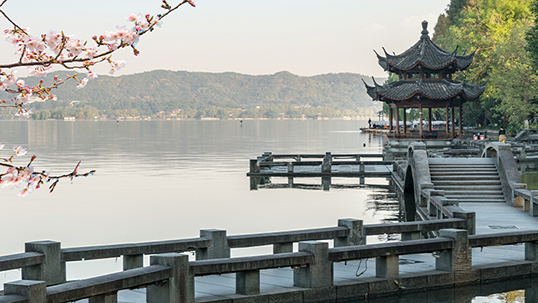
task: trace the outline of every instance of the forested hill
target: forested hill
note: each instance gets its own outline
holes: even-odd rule
[[[229,72],[225,73],[210,73],[158,70],[144,73],[116,77],[102,76],[90,81],[84,89],[76,89],[76,83],[72,81],[60,86],[54,93],[59,101],[40,102],[31,104],[36,113],[43,110],[56,111],[60,108],[68,112],[71,101],[80,101],[79,106],[83,105],[93,110],[90,115],[143,116],[166,115],[170,113],[188,112],[187,116],[209,117],[215,116],[218,109],[229,116],[232,110],[240,110],[235,115],[264,117],[267,110],[284,112],[289,108],[324,108],[332,113],[326,115],[360,114],[357,109],[369,109],[372,113],[381,106],[373,102],[366,92],[362,79],[371,84],[371,78],[362,75],[349,73],[329,74],[307,77],[301,77],[285,71],[270,75],[255,76]],[[31,83],[37,79],[27,78],[27,84]]]

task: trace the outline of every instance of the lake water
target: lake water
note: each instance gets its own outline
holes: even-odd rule
[[[373,194],[387,195],[387,191],[364,188],[320,190],[282,189],[251,190],[248,177],[249,160],[267,151],[278,153],[381,153],[381,138],[362,134],[358,129],[367,125],[366,121],[350,120],[306,121],[246,120],[241,125],[239,121],[105,121],[0,121],[0,142],[6,145],[1,154],[7,157],[13,145],[19,144],[28,149],[28,156],[16,158],[17,164],[25,165],[32,153],[38,155],[34,164],[35,170],[52,169],[54,174],[67,173],[81,160],[81,171],[96,169],[97,173],[92,177],[61,181],[51,195],[44,187],[25,198],[16,197],[18,190],[0,189],[2,205],[2,240],[0,255],[23,252],[25,242],[39,240],[56,240],[66,247],[198,237],[200,229],[214,228],[227,230],[228,235],[335,226],[339,218],[361,218],[367,223],[381,222],[388,214],[384,211],[377,211],[371,204]],[[91,266],[83,272],[71,270],[68,263],[68,278],[73,279],[99,274],[99,266]],[[115,262],[107,272],[121,268],[121,262]],[[385,178],[366,182],[387,184]],[[357,178],[348,182],[359,183]]]
[[[52,170],[54,174],[70,173],[78,161],[82,161],[80,171],[97,170],[95,176],[70,180],[62,180],[52,195],[44,187],[24,199],[16,197],[18,190],[0,189],[2,205],[0,255],[24,252],[24,242],[40,240],[52,240],[61,242],[63,247],[99,245],[198,237],[200,229],[226,229],[228,235],[335,226],[339,218],[360,218],[367,224],[391,220],[400,215],[394,196],[385,189],[337,186],[328,191],[282,188],[250,190],[250,182],[246,175],[249,168],[249,161],[267,151],[275,153],[378,153],[382,153],[382,137],[360,133],[359,128],[367,126],[367,121],[347,120],[284,120],[246,120],[242,124],[238,121],[78,121],[0,121],[0,143],[7,145],[0,153],[0,157],[8,157],[12,145],[21,145],[28,149],[28,156],[16,158],[16,164],[25,165],[32,154],[38,155],[34,165],[36,170]],[[78,279],[121,270],[121,260],[68,262],[68,279]],[[0,272],[0,289],[4,282],[20,279],[20,271]],[[271,253],[271,248],[263,247],[249,250],[233,250],[232,255]],[[367,179],[366,184],[388,185],[387,179]],[[358,179],[341,179],[332,183],[360,184]],[[317,178],[303,181],[307,183],[321,183]]]

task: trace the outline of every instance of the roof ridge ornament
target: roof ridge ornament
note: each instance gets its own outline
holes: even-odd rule
[[[429,38],[429,33],[427,29],[428,23],[428,21],[424,20],[422,23],[422,27],[423,29],[421,33],[422,34],[421,38]]]

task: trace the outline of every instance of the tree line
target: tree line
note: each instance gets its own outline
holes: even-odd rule
[[[61,119],[68,116],[72,116],[78,119],[92,119],[104,117],[114,119],[122,117],[141,118],[217,118],[221,119],[240,118],[308,118],[325,117],[332,118],[348,116],[372,116],[380,109],[381,105],[373,102],[366,92],[362,79],[371,82],[370,77],[350,73],[328,74],[309,77],[303,77],[287,72],[280,72],[273,75],[254,76],[235,73],[210,73],[156,70],[154,71],[117,77],[101,76],[89,82],[84,89],[77,89],[72,86],[60,86],[55,93],[57,101],[35,102],[29,105],[33,119]],[[12,119],[12,112],[8,109],[2,109],[1,118]],[[37,81],[28,77],[27,82]],[[9,97],[0,94],[0,99]]]
[[[463,124],[472,126],[503,125],[511,131],[517,131],[526,126],[538,127],[538,35],[537,26],[538,0],[451,0],[445,12],[439,16],[434,30],[433,41],[450,52],[458,47],[458,54],[476,52],[473,64],[458,76],[459,80],[475,83],[488,82],[485,93],[475,102],[467,102],[464,107]]]

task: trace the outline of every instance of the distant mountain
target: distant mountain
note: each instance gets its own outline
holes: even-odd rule
[[[230,72],[222,73],[212,73],[156,70],[154,71],[116,77],[108,76],[99,76],[96,80],[91,80],[84,89],[76,89],[76,82],[66,83],[53,92],[59,100],[32,104],[34,111],[51,110],[68,106],[71,101],[79,101],[78,104],[97,110],[99,115],[115,113],[119,110],[136,110],[138,114],[146,116],[189,110],[200,111],[212,108],[249,110],[253,108],[322,107],[340,111],[345,110],[355,111],[360,108],[380,107],[379,103],[374,103],[366,93],[362,80],[372,83],[370,77],[349,73],[327,74],[309,77],[302,77],[285,71],[270,75],[253,76]],[[26,78],[27,84],[37,83],[37,78]],[[1,98],[13,97],[3,94]],[[376,80],[383,83],[383,78]]]

